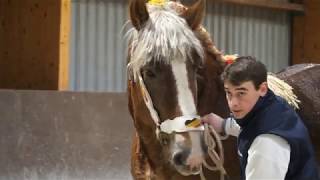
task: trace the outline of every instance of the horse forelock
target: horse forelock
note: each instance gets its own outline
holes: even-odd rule
[[[132,28],[128,31],[127,35],[131,42],[130,59],[128,67],[135,74],[144,65],[151,61],[161,61],[168,64],[176,60],[181,60],[185,61],[189,60],[193,61],[192,52],[196,52],[200,57],[201,61],[203,61],[204,51],[200,41],[195,34],[190,28],[184,18],[180,17],[176,11],[168,5],[161,8],[156,8],[152,6],[148,6],[149,14],[150,17],[142,29],[138,31],[134,28]]]

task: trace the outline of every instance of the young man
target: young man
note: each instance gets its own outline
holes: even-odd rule
[[[284,100],[277,96],[268,88],[267,81],[267,71],[264,65],[251,57],[240,57],[232,64],[228,65],[222,75],[226,96],[231,113],[231,118],[224,119],[212,113],[203,117],[202,121],[209,124],[219,132],[239,137],[237,147],[240,160],[241,174],[241,179],[245,179],[250,180],[254,179],[265,180],[284,179],[311,180],[319,179],[316,162],[312,145],[306,128],[300,118],[296,113]]]

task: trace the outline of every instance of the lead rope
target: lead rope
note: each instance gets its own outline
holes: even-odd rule
[[[224,180],[225,175],[227,174],[223,166],[224,162],[224,151],[221,140],[226,138],[220,136],[212,127],[207,124],[204,124],[205,128],[204,133],[204,141],[208,148],[208,154],[210,158],[215,165],[216,166],[209,165],[207,161],[205,160],[203,161],[203,165],[200,170],[200,176],[202,180],[206,180],[205,175],[204,177],[203,166],[204,166],[208,169],[212,171],[219,171],[220,173],[220,180]],[[217,147],[218,151],[218,154],[216,150],[215,150]]]

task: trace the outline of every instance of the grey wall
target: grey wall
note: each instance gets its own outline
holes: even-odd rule
[[[72,0],[72,7],[71,57],[70,72],[70,80],[69,89],[79,91],[97,91],[122,92],[126,90],[126,46],[122,30],[127,19],[128,21],[127,0]],[[212,36],[218,48],[228,54],[251,55],[255,56],[266,64],[270,71],[275,72],[287,66],[289,61],[289,42],[290,22],[287,12],[267,9],[226,4],[217,4],[209,2],[207,6],[207,14],[204,22],[205,26]]]
[[[109,91],[120,92],[125,90],[126,85],[125,81],[126,77],[125,73],[126,61],[126,47],[121,32],[124,25],[127,20],[127,14],[126,1],[122,0],[72,0],[72,7],[71,57],[70,74],[70,90],[87,91]]]
[[[228,54],[250,55],[256,57],[267,65],[270,71],[276,72],[287,66],[289,61],[290,33],[290,22],[288,12],[252,7],[246,7],[237,5],[209,3],[207,7],[207,14],[205,22],[206,26],[218,48]]]

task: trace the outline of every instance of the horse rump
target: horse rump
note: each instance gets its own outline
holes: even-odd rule
[[[297,111],[300,116],[303,120],[309,131],[311,139],[315,149],[317,161],[320,162],[320,134],[318,133],[320,130],[320,64],[298,64],[286,68],[278,73],[277,76],[278,77],[286,82],[293,87],[293,91],[297,96],[300,101],[299,107],[300,107]]]

